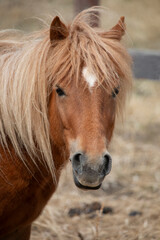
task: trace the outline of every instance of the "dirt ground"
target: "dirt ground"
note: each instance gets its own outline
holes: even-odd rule
[[[159,105],[160,99],[160,82],[156,82],[147,80],[138,80],[134,82],[133,95],[128,106],[124,123],[118,122],[110,149],[113,159],[113,166],[110,175],[106,177],[101,189],[96,191],[83,191],[76,188],[73,182],[70,165],[63,171],[58,189],[48,204],[43,213],[33,226],[31,240],[112,240],[160,240],[160,136],[159,132],[160,126],[160,109]]]

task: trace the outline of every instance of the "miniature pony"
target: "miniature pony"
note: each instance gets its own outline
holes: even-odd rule
[[[0,240],[28,240],[30,236],[31,224],[37,218],[56,189],[62,169],[70,159],[73,170],[73,176],[76,186],[82,189],[98,189],[101,185],[104,178],[111,170],[112,159],[108,151],[108,146],[112,136],[116,115],[124,110],[126,97],[131,85],[131,61],[130,57],[120,41],[125,32],[124,16],[120,18],[119,22],[111,29],[107,31],[91,27],[88,20],[93,8],[79,13],[70,25],[65,25],[58,16],[54,18],[49,29],[38,32],[26,37],[22,37],[18,40],[12,37],[10,33],[4,31],[0,32]]]

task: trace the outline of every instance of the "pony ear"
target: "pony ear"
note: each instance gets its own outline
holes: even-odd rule
[[[123,16],[122,16],[116,25],[107,32],[106,33],[102,33],[103,38],[104,37],[113,39],[118,40],[120,41],[125,33],[126,27],[125,21],[125,17]]]
[[[51,43],[55,40],[60,40],[65,39],[68,35],[68,30],[66,26],[63,22],[62,23],[60,19],[57,15],[53,20],[50,27],[50,39]]]

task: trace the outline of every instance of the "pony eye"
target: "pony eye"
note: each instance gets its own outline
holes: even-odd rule
[[[118,96],[119,91],[119,87],[113,89],[115,90],[112,92],[112,97],[115,98],[116,96],[117,94]]]
[[[65,96],[66,95],[64,91],[59,87],[57,87],[56,91],[59,97],[60,96]]]

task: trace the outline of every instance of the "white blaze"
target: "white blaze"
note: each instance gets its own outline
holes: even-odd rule
[[[84,78],[88,84],[90,88],[93,87],[96,81],[97,80],[95,75],[89,72],[87,67],[84,67],[82,72],[84,77]]]

